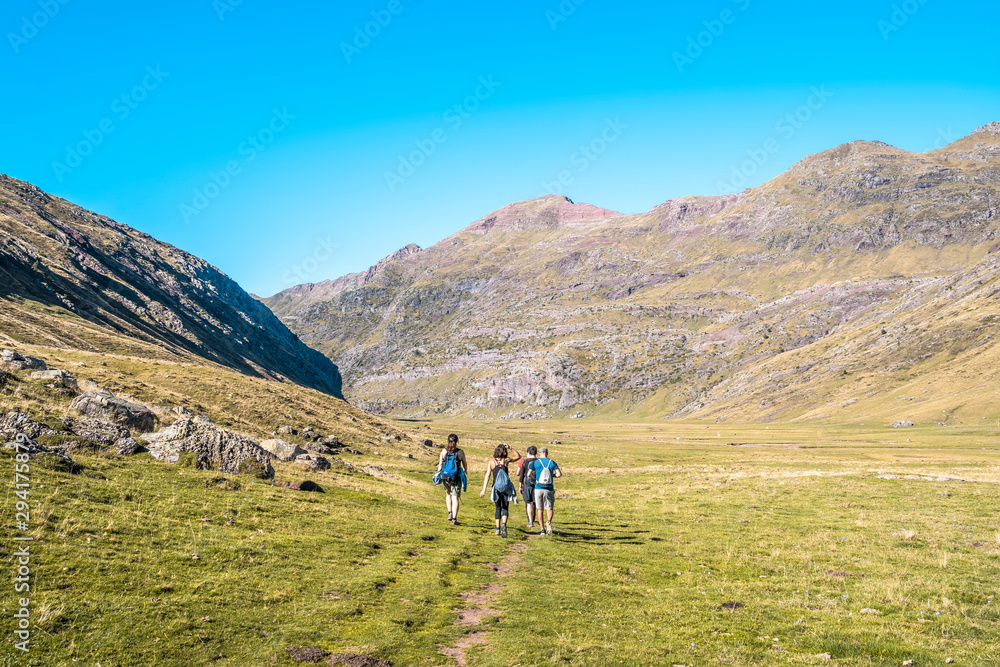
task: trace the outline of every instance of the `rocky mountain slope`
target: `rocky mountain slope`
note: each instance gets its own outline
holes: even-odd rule
[[[521,417],[606,413],[725,419],[889,419],[898,415],[942,421],[988,414],[997,397],[998,269],[1000,186],[1000,124],[994,123],[938,151],[916,155],[879,142],[856,141],[804,159],[776,179],[735,195],[673,199],[641,215],[623,215],[551,196],[506,206],[425,251],[410,245],[364,273],[291,289],[263,301],[302,339],[337,362],[348,379],[346,395],[369,409],[402,415],[458,414]]]
[[[342,378],[332,361],[306,346],[267,309],[223,273],[202,260],[136,230],[52,196],[27,183],[0,175],[0,332],[13,344],[36,344],[62,348],[117,353],[168,360],[206,360],[250,375],[288,380],[340,398]]]

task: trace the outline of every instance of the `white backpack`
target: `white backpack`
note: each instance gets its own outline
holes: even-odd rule
[[[552,477],[551,468],[546,466],[545,463],[541,463],[542,471],[538,474],[536,484],[539,485],[552,485]]]

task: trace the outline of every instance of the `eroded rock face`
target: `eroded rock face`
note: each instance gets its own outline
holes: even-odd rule
[[[293,460],[298,456],[307,453],[306,451],[294,444],[280,439],[267,439],[260,442],[261,448],[275,456],[279,460],[285,462]]]
[[[258,474],[265,478],[273,478],[274,472],[270,462],[270,454],[259,446],[257,442],[247,437],[221,428],[207,421],[184,420],[177,422],[164,430],[145,436],[150,453],[157,459],[176,464],[182,454],[196,454],[198,467],[233,474]]]
[[[75,398],[71,405],[71,409],[86,415],[114,422],[140,433],[152,432],[155,428],[156,418],[153,412],[146,406],[119,398],[107,393],[97,392],[86,392]]]

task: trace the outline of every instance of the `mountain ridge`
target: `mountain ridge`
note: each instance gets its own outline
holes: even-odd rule
[[[124,348],[172,358],[196,357],[251,375],[286,379],[337,397],[342,397],[340,372],[330,360],[307,347],[263,305],[222,272],[205,261],[128,226],[82,208],[17,179],[0,174],[0,327],[13,342],[61,346],[92,351]]]
[[[989,126],[985,130],[928,153],[909,153],[880,142],[853,142],[808,156],[766,184],[731,195],[676,197],[637,215],[595,213],[576,224],[560,225],[550,209],[577,205],[553,195],[507,205],[421,252],[384,264],[373,279],[326,296],[320,293],[292,302],[280,293],[264,301],[306,341],[338,362],[348,377],[347,393],[369,410],[402,416],[461,415],[525,417],[607,413],[694,418],[794,419],[815,417],[823,401],[852,406],[844,414],[861,420],[904,377],[939,376],[944,384],[954,381],[985,332],[996,329],[986,309],[994,283],[1000,195],[1000,137]],[[982,321],[948,309],[957,284]],[[854,397],[845,386],[843,372],[862,375],[871,388]],[[955,359],[924,357],[946,335]],[[818,367],[805,357],[827,360],[822,372],[802,383],[801,369]],[[833,348],[846,351],[843,359],[826,359]],[[524,220],[524,211],[539,213],[537,220]],[[878,344],[881,335],[894,340],[891,346]]]

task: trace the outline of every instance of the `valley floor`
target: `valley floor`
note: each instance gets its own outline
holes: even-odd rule
[[[995,664],[1000,658],[996,588],[1000,561],[1000,459],[996,428],[917,427],[902,429],[578,421],[397,422],[401,430],[439,442],[456,431],[474,466],[458,527],[446,522],[442,491],[429,483],[438,450],[428,448],[409,458],[387,447],[371,460],[389,473],[388,479],[341,471],[313,475],[326,493],[306,493],[156,462],[143,455],[129,459],[79,458],[87,469],[79,476],[42,469],[32,472],[32,639],[28,655],[13,649],[13,582],[4,598],[4,665],[294,665],[288,646],[361,654],[403,665],[589,665],[837,664],[862,665]],[[513,507],[509,539],[492,535],[492,503],[477,496],[487,455],[501,440],[518,448],[547,446],[567,475],[558,481],[554,537],[527,534],[522,504]],[[1,459],[7,484],[6,525],[14,525],[14,460],[7,452]],[[0,559],[13,574],[13,542],[0,541]],[[303,476],[278,463],[278,480]]]

